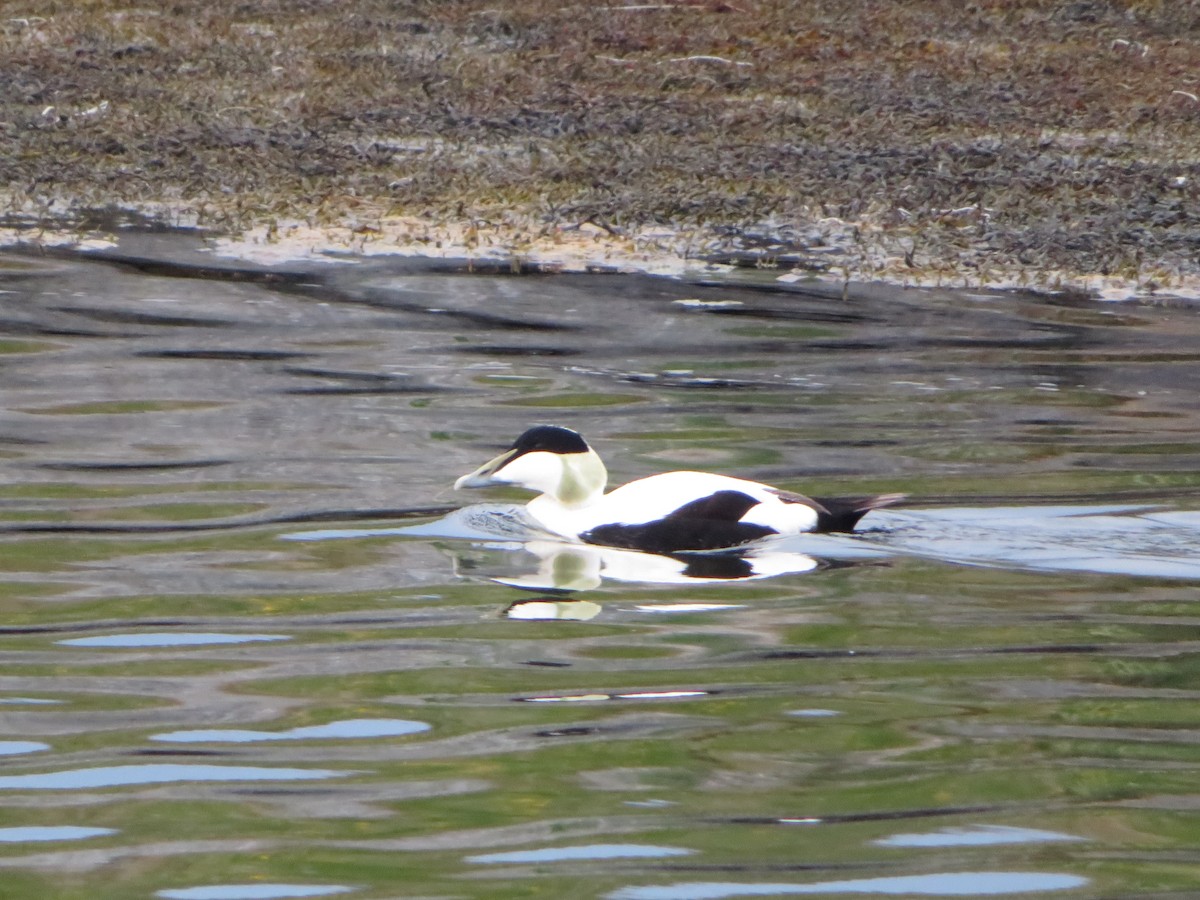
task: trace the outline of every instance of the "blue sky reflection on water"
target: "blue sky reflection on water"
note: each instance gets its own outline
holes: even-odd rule
[[[155,764],[110,766],[0,777],[0,789],[23,790],[67,790],[185,782],[255,781],[281,781],[316,780],[341,776],[347,773],[332,770],[273,767],[160,763]]]
[[[161,632],[163,633],[136,633],[101,635],[61,640],[55,643],[69,646],[109,648],[171,647],[221,645],[266,641],[282,641],[291,639],[288,635],[268,634],[260,634]]]
[[[179,731],[151,735],[150,740],[178,743],[210,742],[246,742],[326,739],[357,739],[391,737],[420,733],[431,729],[427,723],[409,720],[385,719],[355,719],[331,722],[324,725],[297,727],[287,731],[275,732],[234,729],[216,729]]]
[[[672,857],[694,854],[694,850],[685,848],[632,844],[595,844],[579,846],[543,848],[492,853],[466,857],[467,862],[482,864],[530,863],[541,863],[565,861]]]
[[[989,825],[944,828],[935,832],[897,834],[874,841],[875,845],[893,847],[941,847],[984,846],[1008,844],[1061,842],[1083,840],[1076,836],[1059,832],[1011,826]]]
[[[31,741],[0,740],[0,756],[17,755],[38,752],[50,749],[50,745],[41,742]]]
[[[17,826],[0,828],[0,843],[52,842],[78,840],[108,835],[117,833],[116,829],[106,828],[63,825],[65,826]]]
[[[726,900],[726,898],[848,893],[888,895],[939,896],[995,896],[1033,892],[1066,890],[1087,885],[1088,879],[1070,874],[1029,872],[990,872],[983,871],[909,876],[900,876],[805,883],[765,883],[701,882],[666,885],[622,888],[607,895],[607,900]]]

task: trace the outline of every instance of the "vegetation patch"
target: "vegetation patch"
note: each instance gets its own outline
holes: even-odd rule
[[[655,246],[670,253],[827,272],[832,275],[985,284],[1121,281],[1144,291],[1185,289],[1200,276],[1200,11],[1196,4],[1117,0],[984,2],[840,0],[673,0],[650,4],[566,4],[544,0],[356,0],[335,4],[224,1],[135,6],[115,0],[0,2],[0,214],[28,240],[30,226],[88,225],[87,211],[118,205],[155,212],[167,221],[247,234],[264,245],[304,231],[315,246],[536,254],[579,240],[590,246]]]

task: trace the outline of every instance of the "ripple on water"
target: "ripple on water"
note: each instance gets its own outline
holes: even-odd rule
[[[536,703],[565,703],[591,701],[624,700],[659,700],[686,699],[709,696],[716,692],[705,690],[672,690],[668,691],[643,691],[624,693],[605,693],[595,692],[580,694],[543,695],[518,698],[521,702]]]
[[[0,698],[0,705],[59,705],[63,703],[63,700],[54,699],[25,697],[11,697],[7,698]]]
[[[910,876],[901,876],[808,883],[763,883],[709,882],[679,883],[671,885],[627,887],[608,894],[609,900],[721,900],[737,897],[840,893],[941,896],[991,896],[1040,891],[1066,890],[1088,884],[1088,878],[1062,873],[1018,872],[961,872]]]
[[[71,826],[19,826],[15,827],[0,828],[0,843],[48,842],[84,839],[118,833],[116,829],[93,827]]]
[[[942,847],[975,846],[1024,843],[1043,843],[1084,840],[1078,836],[1045,830],[1010,826],[990,825],[975,825],[963,827],[951,827],[925,833],[901,833],[873,841],[876,845],[894,847]]]
[[[858,535],[858,539],[903,555],[913,555],[949,562],[1059,572],[1082,572],[1164,578],[1200,579],[1196,550],[1200,537],[1200,518],[1194,513],[1156,513],[1142,506],[1078,506],[1060,506],[981,508],[948,508],[908,511],[889,511],[876,519],[887,528]],[[805,535],[799,544],[817,553]]]
[[[354,719],[331,722],[324,725],[300,727],[281,732],[274,732],[233,729],[187,730],[152,735],[151,740],[182,743],[203,742],[246,742],[324,739],[356,739],[400,736],[428,731],[431,726],[420,721],[393,719]]]
[[[37,752],[50,749],[49,745],[44,743],[32,741],[0,741],[0,756],[15,755]]]
[[[160,890],[154,895],[165,900],[285,900],[285,898],[301,898],[327,896],[351,892],[356,888],[342,885],[267,884],[239,884],[198,886],[189,888]]]
[[[697,851],[686,848],[633,844],[596,844],[580,846],[545,848],[485,854],[467,857],[466,862],[491,864],[504,863],[534,863],[631,858],[655,858],[690,855]]]
[[[311,780],[338,777],[349,773],[331,770],[263,767],[178,764],[147,764],[102,767],[0,777],[0,789],[25,790],[66,790],[180,782],[216,781],[252,781]]]
[[[841,715],[840,711],[821,708],[807,708],[788,711],[788,715],[801,718],[823,718],[836,717]]]
[[[289,640],[291,636],[270,634],[198,633],[188,633],[156,632],[154,633],[129,633],[94,636],[61,640],[55,643],[63,645],[86,647],[131,648],[146,647],[199,646],[233,644],[260,641],[278,641]]]
[[[1199,315],[1156,305],[1111,328],[1096,310],[1025,298],[886,291],[847,305],[838,292],[793,294],[633,281],[399,276],[375,293],[352,271],[295,282],[172,279],[80,261],[58,285],[10,279],[0,315],[14,341],[43,334],[55,349],[7,356],[1,453],[14,477],[0,487],[5,544],[0,593],[17,614],[6,633],[0,740],[46,741],[53,749],[0,757],[1,847],[30,895],[57,895],[64,871],[81,894],[214,900],[348,896],[529,895],[531,869],[546,870],[546,895],[705,896],[1073,896],[1100,891],[1080,877],[1101,866],[1109,894],[1130,895],[1149,882],[1183,890],[1189,876],[1168,866],[1189,854],[1189,738],[1195,727],[1194,586],[1200,579],[1200,513],[1173,508],[1200,505]],[[911,506],[872,514],[859,534],[797,537],[770,545],[809,570],[765,583],[729,567],[546,544],[524,518],[521,493],[450,494],[449,485],[537,420],[579,426],[622,481],[657,470],[698,467],[829,494],[909,490]],[[699,810],[719,859],[622,848],[677,838]],[[346,720],[424,714],[432,730],[370,740]],[[160,296],[237,327],[146,319]],[[464,311],[514,309],[507,325],[423,311],[449,304]],[[691,316],[670,298],[694,295],[743,307]],[[574,401],[615,389],[646,402],[596,409]],[[44,828],[70,824],[120,828],[108,836]],[[1046,836],[1086,817],[1085,839]],[[861,840],[812,826],[847,819]],[[578,325],[552,334],[523,327],[524,320]],[[1086,576],[1110,568],[1153,574],[1153,579]],[[163,817],[189,824],[182,835],[160,834]],[[170,399],[223,404],[179,410]],[[814,799],[809,770],[826,773]],[[1143,834],[1157,853],[1122,839]],[[767,824],[792,831],[764,841]],[[550,405],[499,405],[512,397]]]
[[[740,609],[745,608],[745,604],[686,602],[679,602],[675,603],[649,604],[639,604],[634,608],[641,612],[658,613],[684,613],[707,612]]]

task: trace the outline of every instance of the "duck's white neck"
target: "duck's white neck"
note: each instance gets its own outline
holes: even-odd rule
[[[603,496],[607,481],[607,471],[602,461],[594,451],[589,449],[586,453],[555,454],[561,465],[561,473],[555,485],[540,486],[544,496],[552,497],[558,503],[569,508],[579,508],[588,506]]]
[[[527,504],[526,509],[533,519],[550,533],[565,537],[575,537],[591,514],[591,507],[603,497],[607,476],[605,468],[597,455],[590,450],[586,453],[552,455],[560,467],[556,477],[544,478],[536,485],[526,480],[523,485],[543,492]]]

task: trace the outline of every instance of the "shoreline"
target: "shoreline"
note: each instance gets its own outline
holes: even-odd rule
[[[827,281],[1086,292],[1107,299],[1200,298],[1200,8],[1132,0],[961,4],[946,0],[881,5],[870,0],[670,0],[658,4],[566,5],[555,0],[464,0],[435,4],[358,0],[337,4],[177,4],[169,9],[131,8],[117,0],[83,4],[46,0],[33,17],[18,0],[0,4],[0,240],[85,238],[98,210],[134,210],[167,226],[203,229],[216,252],[256,259],[313,258],[358,252],[528,260],[573,271],[595,267],[667,272],[704,262],[758,267]]]
[[[752,272],[755,284],[819,284],[826,292],[867,284],[901,289],[920,288],[967,292],[1018,292],[1111,302],[1200,302],[1200,275],[1178,276],[1163,283],[1092,274],[1053,272],[992,271],[986,279],[946,268],[912,266],[901,245],[893,255],[851,259],[834,242],[853,247],[855,227],[836,220],[821,223],[833,238],[821,254],[802,254],[788,248],[758,248],[752,251],[732,247],[712,233],[673,233],[660,228],[620,236],[595,226],[552,229],[533,241],[524,229],[401,219],[386,220],[368,228],[353,224],[312,227],[299,222],[253,228],[238,235],[215,234],[180,222],[179,212],[144,214],[135,210],[108,211],[104,216],[136,219],[119,226],[58,227],[0,222],[0,251],[69,253],[107,258],[121,249],[122,237],[139,230],[190,233],[201,243],[197,250],[217,263],[283,269],[298,265],[311,267],[399,259],[453,262],[467,272],[475,265],[549,273],[637,274],[666,277],[707,276],[733,284]]]

